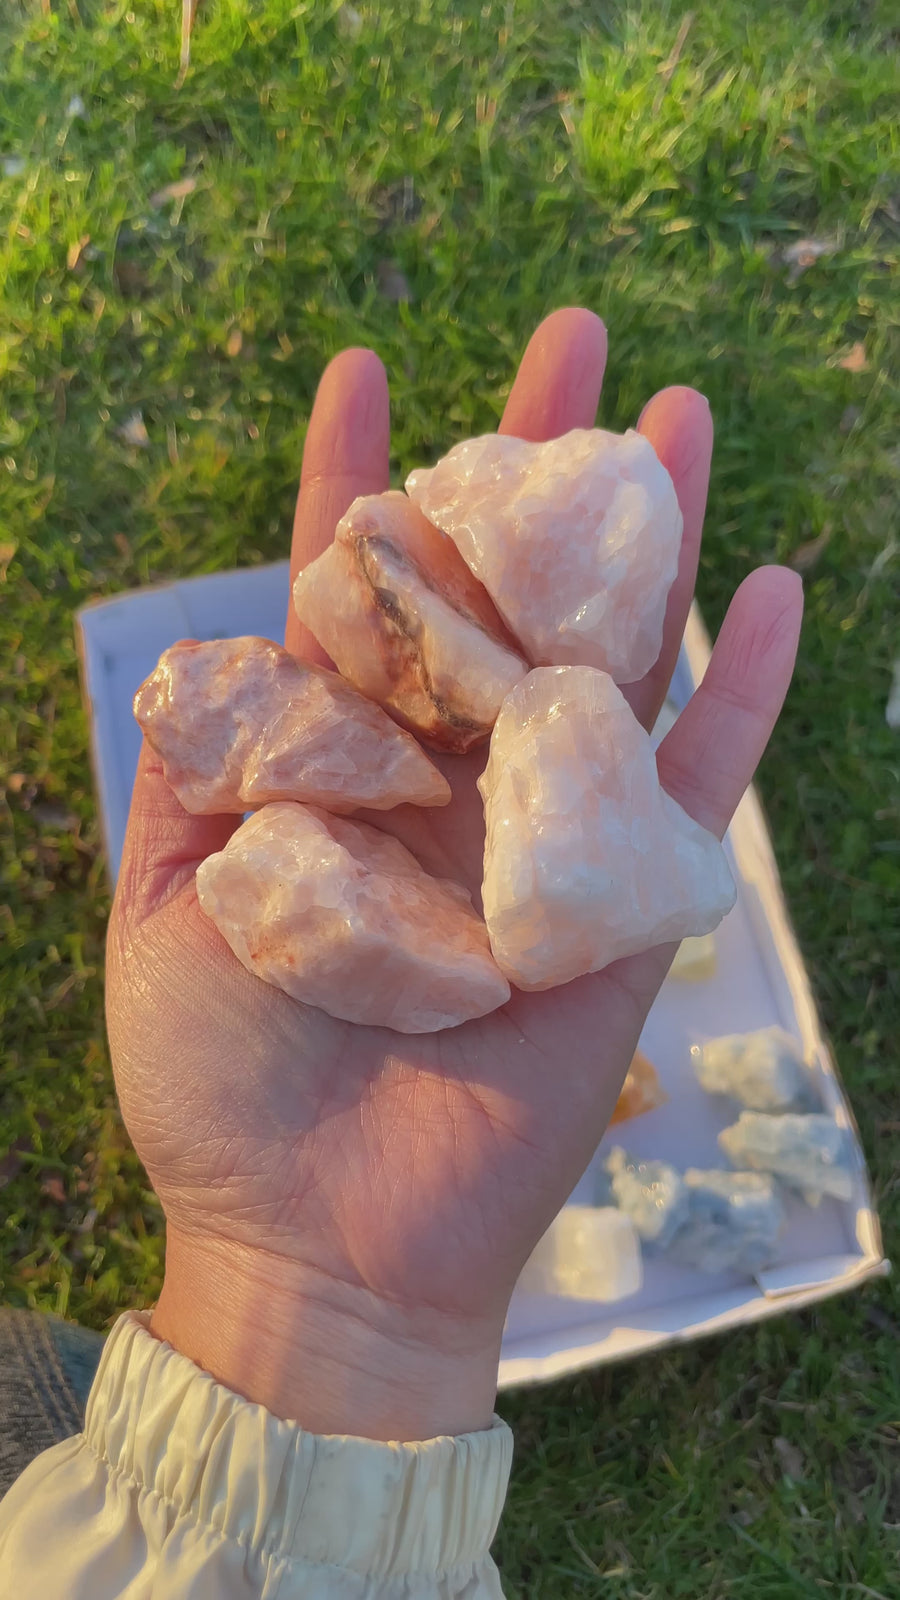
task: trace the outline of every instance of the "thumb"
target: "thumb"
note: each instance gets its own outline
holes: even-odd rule
[[[116,895],[116,913],[139,922],[153,913],[190,881],[202,859],[223,848],[242,820],[238,815],[192,815],[182,806],[164,778],[162,761],[145,740],[142,746],[131,801]]]

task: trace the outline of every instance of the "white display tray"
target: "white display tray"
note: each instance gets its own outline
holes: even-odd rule
[[[681,1168],[723,1166],[715,1136],[735,1117],[724,1102],[701,1091],[690,1068],[690,1045],[702,1038],[779,1023],[798,1039],[820,1077],[825,1104],[854,1134],[858,1159],[854,1198],[846,1204],[826,1198],[816,1210],[794,1199],[776,1265],[751,1279],[737,1274],[706,1275],[663,1260],[646,1259],[643,1290],[627,1300],[608,1305],[517,1292],[512,1300],[502,1348],[500,1387],[543,1380],[744,1324],[823,1298],[887,1271],[856,1128],[816,1013],[807,976],[788,917],[762,809],[752,789],[741,802],[726,842],[738,886],[738,901],[716,935],[718,958],[716,975],[698,984],[668,979],[647,1020],[640,1046],[655,1065],[670,1099],[664,1107],[612,1129],[571,1198],[590,1202],[594,1197],[596,1168],[608,1147],[619,1142],[637,1156],[667,1158]],[[141,738],[130,709],[133,695],[164,649],[182,637],[205,639],[251,634],[282,640],[288,590],[287,562],[185,580],[123,594],[83,608],[76,621],[100,815],[110,873],[115,879]],[[670,696],[682,706],[705,671],[710,646],[696,607],[691,612]]]

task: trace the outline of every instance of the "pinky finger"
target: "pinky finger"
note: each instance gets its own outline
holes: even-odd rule
[[[759,567],[746,578],[735,593],[716,641],[704,679],[660,746],[657,761],[661,784],[689,815],[720,837],[725,831],[765,749],[783,703],[793,671],[803,611],[802,585],[797,575],[779,566]]]

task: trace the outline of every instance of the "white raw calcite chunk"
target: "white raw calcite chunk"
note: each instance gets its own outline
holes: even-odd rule
[[[200,643],[182,642],[168,649],[134,698],[134,714],[150,744],[162,758],[166,779],[187,811],[197,814],[242,812],[281,798],[312,802],[341,813],[364,807],[382,810],[407,802],[426,806],[447,804],[450,786],[409,734],[398,728],[384,712],[329,671],[303,663],[275,643],[254,636]]]
[[[687,1215],[671,1239],[668,1248],[669,1256],[685,1265],[712,1273],[730,1270],[752,1273],[772,1263],[785,1222],[785,1210],[773,1178],[767,1174],[756,1172],[701,1171],[689,1168],[683,1176],[689,1205]]]
[[[588,667],[537,668],[515,687],[504,702],[492,735],[488,765],[478,785],[485,803],[486,839],[483,893],[484,911],[495,959],[512,982],[522,989],[540,990],[560,985],[638,951],[713,929],[734,903],[735,885],[720,841],[691,818],[660,787],[651,742],[609,676]]]
[[[689,1198],[683,1178],[671,1164],[660,1160],[643,1160],[630,1156],[620,1147],[613,1147],[604,1163],[605,1179],[601,1177],[598,1198],[602,1200],[605,1190],[623,1213],[630,1219],[642,1240],[660,1250],[664,1249],[687,1219],[689,1210]]]
[[[821,1103],[799,1045],[783,1028],[772,1026],[748,1033],[724,1036],[692,1047],[691,1054],[697,1080],[707,1092],[729,1095],[748,1109],[771,1113],[819,1109]]]
[[[668,976],[679,981],[696,982],[704,980],[714,975],[717,963],[715,939],[713,932],[704,935],[685,938],[680,944],[670,967]]]
[[[203,861],[196,875],[199,902],[247,970],[299,1000],[348,1021],[419,1033],[452,1027],[495,1010],[509,999],[509,988],[491,958],[486,932],[465,891],[454,883],[430,877],[400,842],[369,825],[332,816],[319,808],[289,803],[268,804],[240,826],[222,851]]]
[[[754,1111],[743,1111],[737,1122],[720,1133],[718,1142],[734,1166],[772,1173],[815,1205],[824,1194],[846,1201],[853,1198],[855,1163],[853,1141],[849,1130],[841,1127],[829,1116],[823,1113],[770,1115]]]
[[[620,1300],[638,1292],[643,1280],[641,1250],[636,1231],[626,1216],[612,1207],[599,1208],[580,1205],[566,1205],[539,1241],[523,1270],[517,1288],[529,1293],[550,1294],[575,1299],[608,1302]]]
[[[391,492],[357,499],[337,527],[333,544],[297,576],[293,592],[295,611],[329,655],[344,678],[436,748],[462,752],[488,737],[505,694],[528,671],[483,586],[473,577],[455,547],[403,493]]]
[[[659,656],[667,596],[676,575],[683,521],[672,481],[649,440],[631,429],[622,436],[603,430],[576,430],[541,444],[493,434],[460,443],[432,468],[415,470],[407,480],[407,491],[434,524],[450,535],[534,664],[587,664],[608,671],[618,683],[629,683],[643,677]]]

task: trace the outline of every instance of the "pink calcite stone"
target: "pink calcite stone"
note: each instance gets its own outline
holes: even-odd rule
[[[429,806],[446,804],[450,796],[449,786],[411,736],[403,731],[380,709],[331,672],[302,663],[276,644],[261,638],[247,637],[203,643],[183,642],[169,648],[135,697],[134,713],[149,742],[162,758],[166,779],[185,808],[192,813],[242,812],[279,799],[305,800],[342,813],[362,807],[384,810],[405,802]]]
[[[672,480],[647,439],[632,429],[620,436],[600,429],[574,431],[542,444],[494,434],[459,443],[434,468],[417,470],[407,479],[407,491],[429,519],[451,537],[473,573],[479,578],[530,661],[536,664],[586,664],[608,671],[619,684],[636,681],[651,668],[660,651],[667,596],[676,574],[683,522]]]
[[[541,991],[650,947],[712,930],[735,901],[735,887],[722,845],[660,788],[651,741],[608,674],[586,667],[538,668],[515,687],[505,701],[492,734],[489,759],[479,785],[485,803],[486,839],[483,902],[493,953],[502,971],[517,987]]]
[[[223,850],[204,861],[197,872],[198,900],[247,969],[297,999],[342,1019],[416,1034],[451,1027],[494,1010],[509,998],[509,987],[491,957],[486,931],[467,894],[454,883],[429,877],[403,844],[369,825],[337,818],[315,807],[278,802],[265,807],[241,825]]]
[[[470,573],[451,540],[437,530],[403,493],[392,492],[357,499],[338,525],[333,544],[296,577],[293,593],[296,612],[332,659],[343,677],[435,748],[460,752],[487,738],[504,695],[527,670],[484,588]]]

